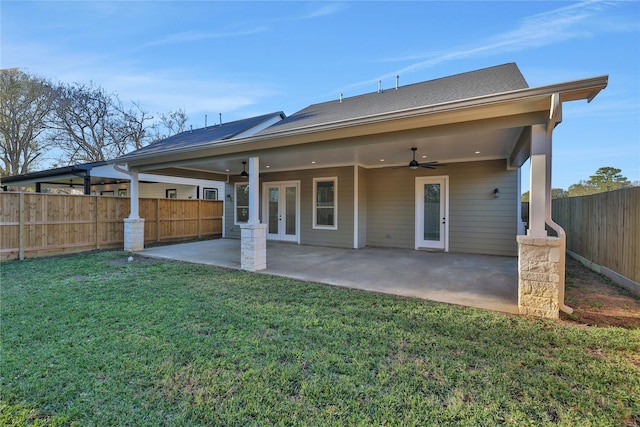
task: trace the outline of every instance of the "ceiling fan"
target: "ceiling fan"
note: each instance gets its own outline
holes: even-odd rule
[[[242,161],[243,167],[243,171],[238,175],[242,178],[248,178],[249,176],[248,172],[246,170],[246,166],[247,162],[246,161]]]
[[[233,175],[228,175],[231,176],[238,177],[242,179],[246,179],[249,177],[249,173],[246,170],[246,166],[247,162],[246,161],[242,161],[243,166],[243,170],[241,173]],[[229,171],[228,169],[227,172]]]
[[[447,166],[446,164],[440,163],[436,161],[432,161],[428,162],[420,163],[416,160],[416,155],[417,147],[412,147],[411,149],[413,153],[413,157],[412,161],[408,165],[410,169],[418,169],[419,167],[431,169],[436,169],[437,166]]]

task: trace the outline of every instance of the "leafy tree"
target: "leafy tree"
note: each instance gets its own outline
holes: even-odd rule
[[[2,174],[12,175],[28,173],[35,169],[42,154],[48,146],[48,142],[43,137],[47,130],[47,121],[52,109],[54,91],[50,82],[45,79],[14,69],[0,70],[0,159],[3,163]]]
[[[581,196],[616,190],[633,186],[633,184],[625,177],[621,175],[621,169],[610,167],[601,167],[589,179],[570,186],[568,190],[568,194],[570,197]]]
[[[567,197],[567,193],[564,189],[560,188],[553,188],[552,191],[552,199],[562,198]],[[530,192],[528,191],[524,193],[523,193],[521,197],[521,201],[524,202],[529,202],[530,200]]]

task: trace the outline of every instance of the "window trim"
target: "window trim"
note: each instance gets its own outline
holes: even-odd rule
[[[217,188],[213,188],[208,187],[204,188],[203,187],[203,191],[202,198],[205,200],[218,200],[218,195],[219,193]],[[211,199],[206,197],[206,196],[208,192],[215,194],[215,198]]]
[[[338,176],[328,177],[313,178],[313,201],[312,224],[312,229],[325,230],[338,230]],[[328,182],[333,181],[334,189],[333,211],[334,225],[317,225],[317,183],[322,182]]]
[[[233,200],[234,208],[234,225],[243,225],[248,223],[248,221],[238,221],[237,215],[238,211],[237,196],[237,188],[240,186],[249,186],[249,184],[244,182],[236,182],[238,183],[234,183],[234,202]],[[247,204],[246,208],[249,209],[249,207]],[[239,206],[244,208],[244,205]]]

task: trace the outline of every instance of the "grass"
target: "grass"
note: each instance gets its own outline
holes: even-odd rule
[[[617,328],[587,328],[430,302],[355,291],[274,277],[172,262],[146,261],[140,257],[128,264],[124,252],[105,252],[66,257],[1,263],[2,361],[0,375],[0,424],[9,426],[206,425],[556,425],[606,426],[637,425],[640,421],[640,331]]]

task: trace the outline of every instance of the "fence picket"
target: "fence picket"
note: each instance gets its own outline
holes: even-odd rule
[[[0,192],[0,259],[11,259],[87,251],[95,249],[124,247],[124,218],[128,216],[130,204],[129,198],[76,195]],[[207,237],[211,238],[220,237],[222,233],[222,222],[223,202],[208,200],[140,199],[140,217],[148,216],[149,224],[145,224],[145,242],[180,241]]]
[[[580,197],[554,199],[552,205],[553,219],[564,228],[567,234],[567,249],[593,262],[616,272],[636,282],[640,282],[640,186],[615,191]]]

